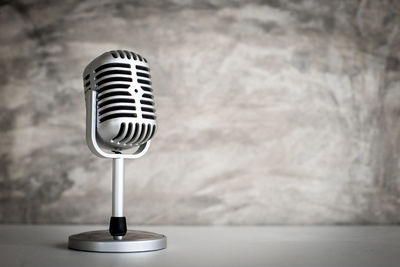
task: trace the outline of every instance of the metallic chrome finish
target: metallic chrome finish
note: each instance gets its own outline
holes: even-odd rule
[[[77,250],[97,252],[139,252],[152,251],[164,249],[167,247],[167,240],[164,235],[150,232],[131,230],[120,240],[114,240],[112,236],[105,230],[86,232],[70,236],[68,242],[68,248]]]
[[[102,149],[107,149],[113,151],[121,151],[132,149],[145,144],[154,136],[157,128],[153,92],[149,67],[147,60],[137,54],[127,51],[110,51],[103,54],[93,60],[84,70],[83,75],[84,90],[86,98],[86,102],[87,116],[91,116],[90,123],[96,123],[96,136],[98,144]],[[94,110],[95,116],[91,114],[90,110]],[[95,97],[91,96],[96,91]],[[88,144],[92,141],[87,140]]]
[[[118,50],[104,53],[92,61],[84,70],[83,77],[86,107],[86,139],[89,149],[98,157],[113,159],[112,202],[112,217],[124,217],[124,158],[134,159],[143,156],[147,151],[157,128],[154,104],[149,69],[146,59],[132,52]],[[158,234],[140,231],[128,231],[125,236],[113,236],[106,230],[100,230],[73,235],[69,237],[68,247],[72,249],[102,252],[134,252],[158,250],[166,247],[166,236]]]
[[[87,91],[85,95],[87,112],[86,113],[86,141],[88,146],[92,153],[99,157],[106,158],[127,158],[134,159],[139,158],[145,154],[149,148],[151,143],[151,139],[145,143],[137,147],[134,147],[135,151],[131,153],[122,153],[120,154],[109,152],[97,142],[97,103],[96,105],[97,91]]]
[[[112,171],[113,169],[112,182],[112,216],[115,217],[123,217],[124,215],[123,209],[124,203],[124,159],[122,158],[114,158],[113,160],[113,164]]]

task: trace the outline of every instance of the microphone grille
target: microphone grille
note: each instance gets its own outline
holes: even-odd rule
[[[135,104],[136,100],[129,89],[132,85],[133,80],[132,77],[131,64],[123,63],[107,63],[101,65],[94,70],[94,80],[98,95],[97,96],[98,113],[99,123],[102,123],[108,120],[127,117],[136,118],[137,116]]]
[[[103,142],[108,146],[117,149],[124,149],[134,145],[138,145],[146,142],[152,138],[156,131],[156,118],[152,85],[151,80],[150,70],[146,59],[138,54],[124,50],[113,50],[105,53],[93,60],[85,69],[83,77],[85,93],[88,90],[97,90],[97,114],[98,132]]]

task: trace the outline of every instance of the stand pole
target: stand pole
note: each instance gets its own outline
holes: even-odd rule
[[[112,216],[110,219],[109,233],[113,236],[114,240],[122,240],[127,231],[126,220],[123,209],[124,205],[124,158],[113,158],[112,171],[113,169],[112,178]]]
[[[112,171],[113,169],[112,178],[112,216],[115,217],[123,217],[124,215],[124,210],[123,212],[124,204],[124,159],[122,158],[114,158],[113,160]]]

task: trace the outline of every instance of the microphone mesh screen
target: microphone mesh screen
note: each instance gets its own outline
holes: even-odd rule
[[[97,91],[97,132],[101,140],[102,144],[112,149],[120,150],[145,143],[153,137],[156,131],[156,119],[155,108],[150,71],[146,59],[138,54],[123,50],[117,50],[105,53],[94,60],[87,66],[84,72],[84,85],[85,91],[89,90],[93,90]]]

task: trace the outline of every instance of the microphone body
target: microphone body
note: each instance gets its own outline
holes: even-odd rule
[[[133,252],[157,250],[166,248],[166,236],[159,234],[141,231],[128,231],[124,214],[124,158],[139,158],[146,153],[155,134],[157,129],[153,92],[149,66],[146,59],[140,55],[126,50],[117,50],[103,53],[88,64],[83,73],[83,80],[86,108],[86,141],[89,148],[94,154],[100,157],[113,159],[112,170],[112,214],[108,231],[93,231],[70,236],[68,244],[69,248],[88,251],[107,252]]]
[[[147,60],[139,55],[132,52],[119,50],[107,52],[94,59],[85,69],[83,73],[83,77],[87,115],[87,132],[94,121],[97,125],[95,135],[100,148],[118,152],[129,149],[144,144],[152,138],[156,131],[156,118],[154,104],[153,90],[151,86],[151,78],[148,65]],[[90,96],[95,92],[96,100],[96,118],[90,117],[91,101]],[[87,142],[91,150],[94,136],[87,133]]]

